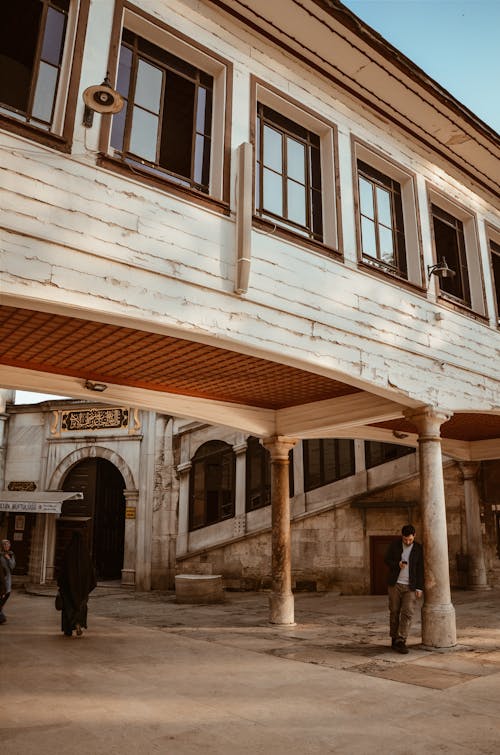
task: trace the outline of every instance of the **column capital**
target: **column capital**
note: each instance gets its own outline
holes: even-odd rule
[[[136,505],[138,501],[139,497],[139,491],[135,489],[125,489],[123,492],[124,497],[126,502],[126,506],[129,507]]]
[[[182,463],[177,466],[177,472],[181,475],[188,473],[191,469],[192,467],[192,463],[193,462],[189,461],[188,462]]]
[[[431,406],[425,406],[420,408],[404,410],[404,416],[416,426],[420,438],[429,439],[440,439],[440,427],[451,418],[452,414],[435,408]]]
[[[295,446],[299,439],[286,436],[275,435],[260,439],[262,444],[271,454],[271,460],[288,460],[289,451]]]
[[[239,455],[245,452],[246,452],[248,445],[246,441],[243,441],[232,446],[233,452],[237,455]]]
[[[463,477],[463,480],[471,480],[475,479],[477,475],[480,468],[480,462],[476,461],[459,461],[459,467]]]

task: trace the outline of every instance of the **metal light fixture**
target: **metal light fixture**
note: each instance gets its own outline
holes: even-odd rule
[[[456,274],[455,270],[451,269],[448,265],[444,256],[443,255],[440,262],[432,266],[428,265],[427,267],[429,279],[432,275],[436,275],[439,279],[448,278],[453,278]]]
[[[106,390],[107,389],[107,385],[103,383],[95,382],[88,380],[86,380],[84,385],[86,389],[96,392],[102,392]]]

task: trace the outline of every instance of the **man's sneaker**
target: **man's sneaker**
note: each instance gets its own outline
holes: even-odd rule
[[[400,638],[398,639],[397,639],[394,646],[396,651],[402,654],[408,654],[409,650],[404,639]]]

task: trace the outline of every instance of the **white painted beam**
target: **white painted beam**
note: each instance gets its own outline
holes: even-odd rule
[[[366,392],[361,392],[349,396],[317,402],[277,411],[277,430],[279,434],[303,437],[303,433],[315,432],[315,437],[323,437],[324,431],[335,432],[339,429],[353,428],[363,425],[395,419],[402,417],[405,406]]]
[[[222,425],[241,430],[260,437],[276,434],[274,411],[235,404],[131,387],[115,384],[108,384],[104,393],[96,393],[85,388],[83,379],[0,365],[0,386],[35,392],[47,393],[99,402],[107,404],[114,403],[124,404],[217,425]]]

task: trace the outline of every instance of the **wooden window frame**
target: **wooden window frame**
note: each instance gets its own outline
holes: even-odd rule
[[[169,177],[168,173],[151,172],[137,162],[130,166],[110,145],[112,117],[103,117],[100,130],[98,164],[111,170],[172,194],[184,197],[225,214],[229,214],[230,172],[230,142],[232,67],[228,61],[160,20],[144,12],[133,4],[117,0],[116,4],[108,67],[112,80],[116,81],[118,67],[122,29],[126,29],[214,78],[214,89],[212,115],[212,139],[210,159],[210,176],[208,193],[189,186],[185,186]]]
[[[313,185],[312,154],[316,149],[320,159],[321,152],[319,135],[287,119],[285,124],[279,113],[258,101],[257,106],[257,130],[258,134],[256,156],[256,197],[260,197],[256,204],[255,213],[260,217],[280,224],[295,233],[302,235],[311,240],[322,243],[323,239],[323,213],[321,191],[322,184],[321,167],[319,167],[319,187]],[[281,178],[281,196],[283,211],[283,215],[279,215],[265,209],[264,202],[264,154],[265,144],[264,133],[266,125],[281,135],[282,161],[282,171],[272,171]],[[305,196],[304,202],[305,216],[305,221],[303,225],[289,218],[287,184],[291,179],[288,169],[285,144],[287,136],[300,143],[304,148],[306,160],[304,184]],[[319,202],[320,230],[314,230],[314,219],[318,212],[317,206]]]
[[[377,149],[355,137],[351,137],[353,179],[358,257],[358,265],[365,270],[396,280],[402,284],[423,291],[425,281],[419,220],[416,175],[399,164]],[[398,185],[400,190],[400,208],[394,205],[395,197],[392,196],[393,218],[399,209],[401,213],[400,232],[394,242],[398,262],[397,266],[391,266],[381,260],[365,254],[363,250],[361,223],[361,208],[359,188],[359,178],[360,174],[371,182],[375,181],[386,190],[393,192],[390,186]],[[360,170],[360,163],[372,171],[372,177]],[[385,185],[381,179],[386,179]]]
[[[478,316],[484,318],[486,314],[485,294],[483,274],[481,260],[476,216],[467,208],[448,197],[432,186],[427,184],[428,207],[433,253],[432,265],[438,263],[443,255],[437,247],[434,223],[434,214],[433,207],[437,208],[443,217],[448,216],[460,223],[455,225],[460,236],[460,227],[463,231],[463,243],[461,247],[461,269],[455,271],[457,275],[467,274],[467,285],[469,293],[469,302],[443,290],[439,283],[437,276],[432,276],[435,281],[437,296],[440,302],[467,314]]]
[[[492,314],[493,324],[500,329],[500,230],[486,223],[486,229],[491,278],[493,301],[493,310]],[[495,273],[498,269],[498,274]]]
[[[66,26],[65,37],[53,113],[53,118],[49,129],[21,120],[13,115],[9,115],[5,109],[0,113],[0,128],[19,136],[66,153],[71,151],[77,105],[78,92],[83,58],[83,50],[89,14],[90,0],[70,0],[70,4]],[[41,40],[39,40],[36,65],[39,66]],[[29,96],[32,101],[34,94],[33,90]]]
[[[404,227],[401,186],[396,180],[377,171],[368,164],[358,159],[357,163],[358,183],[362,177],[371,187],[374,211],[374,217],[370,218],[364,215],[361,206],[359,211],[361,222],[361,251],[363,260],[375,264],[382,270],[407,279],[406,250],[404,240]],[[373,221],[376,247],[376,253],[375,257],[364,250],[363,230],[362,219],[365,217]],[[391,264],[382,260],[381,245],[381,227],[390,230],[396,264]],[[389,227],[380,217],[376,188],[381,188],[389,194],[390,202],[391,225]]]
[[[280,223],[278,218],[274,221],[259,215],[256,206],[256,181],[259,180],[256,159],[254,161],[254,194],[253,205],[254,209],[253,222],[254,227],[271,233],[276,236],[291,240],[302,246],[333,255],[341,255],[342,245],[340,202],[340,186],[337,167],[338,161],[337,129],[335,125],[286,95],[266,82],[251,76],[251,109],[250,138],[257,156],[258,104],[269,108],[285,118],[319,137],[320,143],[321,189],[323,229],[322,240],[318,241],[311,237],[294,229],[285,221]]]

